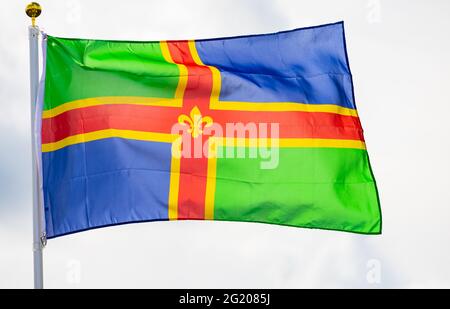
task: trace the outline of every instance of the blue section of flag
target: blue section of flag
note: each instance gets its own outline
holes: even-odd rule
[[[334,104],[350,108],[355,108],[352,93],[351,75],[348,68],[343,28],[343,22],[323,26],[300,29],[272,34],[219,39],[201,40],[195,42],[200,57],[204,64],[217,67],[221,73],[221,84],[220,101],[283,102],[293,102],[315,104]]]
[[[44,176],[44,189],[45,213],[47,225],[47,236],[50,238],[76,231],[114,224],[139,221],[168,220],[168,199],[170,179],[171,144],[115,138],[110,138],[70,146],[56,151],[43,153],[42,157]]]

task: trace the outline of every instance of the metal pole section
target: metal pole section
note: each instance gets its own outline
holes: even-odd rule
[[[39,185],[37,167],[36,161],[37,157],[35,146],[36,137],[34,133],[35,117],[35,112],[38,89],[39,81],[39,62],[38,47],[39,29],[35,26],[30,26],[29,29],[30,65],[30,72],[31,124],[32,172],[32,194],[33,234],[33,251],[34,273],[34,289],[43,289],[43,244],[41,239],[42,229],[41,223],[42,213],[40,205],[39,192]]]

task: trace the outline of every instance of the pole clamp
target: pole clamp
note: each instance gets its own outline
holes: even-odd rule
[[[47,237],[45,232],[43,233],[42,234],[40,238],[41,246],[41,248],[45,248],[45,247],[47,244]]]
[[[33,242],[33,251],[41,251],[46,246],[47,242],[47,238],[45,233],[42,233],[42,234],[39,239],[39,241],[37,241]]]

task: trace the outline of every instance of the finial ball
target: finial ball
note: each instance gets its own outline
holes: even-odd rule
[[[39,3],[35,2],[31,2],[31,3],[27,5],[25,11],[28,16],[32,18],[38,17],[41,13],[41,7]]]

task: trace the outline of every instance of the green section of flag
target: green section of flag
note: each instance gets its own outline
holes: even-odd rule
[[[163,56],[159,42],[127,42],[74,39],[65,39],[48,36],[47,49],[46,78],[44,105],[44,110],[50,109],[67,102],[81,99],[105,96],[134,96],[164,98],[173,98],[179,79],[179,69],[175,64],[167,62]]]
[[[261,162],[268,159],[256,158],[220,158],[217,162],[217,173],[214,214],[214,220],[249,221],[270,223],[303,227],[329,229],[371,234],[381,233],[381,216],[377,192],[366,151],[357,149],[325,148],[279,148],[278,166],[274,169],[261,169]]]

